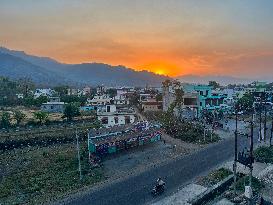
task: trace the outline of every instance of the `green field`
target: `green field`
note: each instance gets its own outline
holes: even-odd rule
[[[62,196],[67,193],[85,186],[91,185],[104,179],[103,169],[98,168],[91,170],[88,163],[88,154],[82,144],[81,155],[82,159],[83,179],[81,182],[79,178],[77,154],[75,144],[67,144],[65,145],[61,145],[39,148],[31,148],[17,149],[14,151],[10,151],[0,154],[0,204],[40,204],[53,198]]]

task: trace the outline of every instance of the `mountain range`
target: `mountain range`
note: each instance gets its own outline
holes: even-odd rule
[[[185,75],[177,77],[178,80],[182,82],[189,83],[204,84],[208,84],[210,80],[211,81],[215,81],[223,85],[234,84],[248,84],[254,81],[259,80],[264,80],[262,79],[253,79],[243,78],[228,76],[210,75],[203,76],[193,75]]]
[[[86,85],[95,85],[102,84],[110,86],[147,86],[145,85],[154,86],[160,86],[162,81],[169,78],[169,77],[152,73],[147,71],[138,71],[122,66],[116,66],[100,63],[65,64],[47,57],[40,57],[27,54],[22,51],[14,51],[0,46],[0,76],[6,76],[14,79],[21,78],[31,78],[36,83],[43,85],[56,85],[63,84]]]
[[[28,54],[23,51],[10,50],[10,49],[4,47],[0,47],[0,76],[6,76],[14,79],[23,78],[31,78],[36,84],[53,86],[56,85],[91,85],[95,86],[101,84],[109,86],[138,86],[143,87],[147,85],[152,86],[161,86],[161,82],[171,77],[160,75],[146,71],[138,71],[122,66],[116,66],[100,63],[65,64],[47,57],[40,57]],[[240,78],[229,76],[219,76],[209,75],[205,76],[191,75],[184,75],[175,78],[182,82],[201,84],[206,84],[210,81],[214,80],[224,85],[231,84],[246,84],[254,81],[254,79],[242,78]],[[255,79],[256,80],[262,80],[260,79]]]

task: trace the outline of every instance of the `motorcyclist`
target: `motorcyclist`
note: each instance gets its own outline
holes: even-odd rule
[[[156,186],[157,190],[159,190],[163,188],[164,188],[165,184],[165,182],[159,177],[157,180],[157,185]]]

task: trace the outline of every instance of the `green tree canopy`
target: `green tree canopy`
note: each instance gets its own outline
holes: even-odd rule
[[[7,129],[11,127],[11,118],[10,113],[6,112],[4,112],[1,117],[1,126],[2,128],[6,128]]]
[[[242,98],[239,99],[237,103],[237,104],[239,111],[249,111],[253,109],[254,97],[251,93],[245,93]]]
[[[70,103],[65,106],[64,115],[63,117],[67,118],[68,121],[70,121],[75,117],[80,115],[79,104],[77,103]]]
[[[16,124],[19,125],[26,116],[24,113],[18,110],[17,109],[14,113],[14,117],[16,121]]]
[[[215,81],[209,81],[209,86],[212,86],[214,90],[215,89],[220,87],[220,84]]]
[[[36,113],[35,111],[34,116],[39,122],[41,125],[48,117],[48,113],[47,112],[39,111],[37,112]]]

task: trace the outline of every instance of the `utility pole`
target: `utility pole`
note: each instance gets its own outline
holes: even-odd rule
[[[251,191],[252,189],[252,180],[253,164],[253,160],[254,162],[253,157],[253,138],[254,130],[253,132],[254,128],[253,129],[254,125],[254,115],[252,115],[251,127],[250,142],[250,163],[249,167],[250,171],[249,176],[249,184]],[[249,199],[249,204],[251,205],[252,203],[252,198]]]
[[[238,153],[236,152],[238,152],[237,148],[238,150],[237,146],[238,128],[238,106],[237,104],[235,108],[236,118],[235,133],[234,132],[235,136],[235,139],[234,160],[233,170],[234,174],[234,197],[236,197],[236,189],[237,175],[236,177],[237,173],[237,161]]]
[[[79,140],[78,131],[76,127],[76,132],[77,146],[77,150],[78,164],[78,169],[80,176],[80,180],[82,180],[82,172],[81,168],[80,153]]]
[[[264,142],[266,142],[266,138],[267,124],[267,114],[266,103],[264,102],[265,115],[264,122]]]
[[[272,117],[271,121],[272,119],[271,129],[271,133],[270,137],[269,146],[272,146],[271,142],[272,144],[273,130],[273,111],[271,111],[272,113]]]
[[[262,139],[262,98],[260,95],[260,99],[259,114],[260,123],[259,132],[259,141],[263,140]]]

